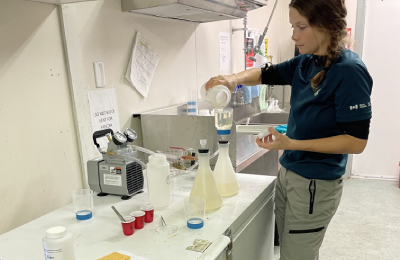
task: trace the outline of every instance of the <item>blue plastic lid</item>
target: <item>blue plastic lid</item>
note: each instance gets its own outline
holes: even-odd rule
[[[191,112],[197,112],[197,109],[189,109],[186,111]]]
[[[188,101],[187,104],[190,105],[195,105],[198,103],[195,101]]]
[[[217,128],[217,134],[220,135],[228,135],[232,132],[231,131],[230,129],[226,130],[218,130]]]

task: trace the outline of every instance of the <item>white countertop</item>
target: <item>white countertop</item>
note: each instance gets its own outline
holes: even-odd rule
[[[132,236],[125,236],[122,231],[120,221],[111,208],[113,204],[123,216],[127,216],[131,211],[139,210],[140,206],[148,203],[146,187],[144,193],[136,195],[129,200],[123,201],[118,196],[94,197],[94,203],[93,218],[85,221],[76,220],[72,204],[67,205],[0,236],[0,260],[28,260],[44,259],[42,239],[47,229],[54,226],[65,226],[69,232],[73,234],[76,260],[86,260],[97,259],[116,251],[125,251],[152,260],[184,260],[197,259],[202,253],[185,250],[196,239],[215,241],[225,231],[266,188],[273,184],[276,177],[259,175],[243,174],[236,174],[241,187],[239,194],[233,197],[224,199],[223,206],[214,212],[206,213],[205,225],[202,229],[194,230],[187,228],[183,207],[183,199],[189,196],[189,191],[172,190],[173,202],[170,207],[160,210],[155,210],[155,214],[161,214],[167,223],[179,226],[178,232],[170,236],[156,234],[153,230],[154,223],[146,223],[144,228],[136,231]]]

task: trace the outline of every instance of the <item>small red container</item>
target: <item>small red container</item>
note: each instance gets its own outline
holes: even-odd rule
[[[134,225],[136,221],[135,222],[135,217],[128,216],[124,216],[126,217],[122,217],[127,221],[125,222],[121,222],[124,235],[128,236],[132,236],[130,235],[134,234]]]
[[[145,223],[149,223],[153,222],[154,216],[154,206],[148,205],[142,205],[140,209],[145,212],[145,217],[144,219]]]
[[[141,211],[134,211],[130,213],[130,216],[135,217],[135,229],[141,229],[145,226],[144,225],[145,212]]]

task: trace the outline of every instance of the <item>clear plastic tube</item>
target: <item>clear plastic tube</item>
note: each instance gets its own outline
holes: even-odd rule
[[[140,164],[143,168],[144,169],[148,168],[147,167],[147,165],[145,163],[133,156],[125,153],[117,153],[115,154],[124,158],[127,157]]]
[[[157,153],[150,150],[136,145],[131,145],[132,148],[145,153],[152,155],[152,154],[156,154]],[[177,156],[175,155],[168,154],[160,152],[156,152],[158,153],[160,153],[166,156],[166,158],[173,159],[177,159]]]
[[[131,145],[132,148],[145,153],[149,154],[151,155],[156,153],[148,149],[135,145]]]

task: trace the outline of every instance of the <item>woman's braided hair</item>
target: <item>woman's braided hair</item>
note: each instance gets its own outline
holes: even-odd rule
[[[347,12],[345,4],[345,0],[291,0],[289,7],[294,8],[304,17],[307,18],[309,23],[312,27],[320,30],[330,37],[330,43],[327,49],[327,57],[325,67],[325,69],[315,75],[311,80],[311,87],[316,91],[318,85],[322,80],[327,71],[330,67],[340,55],[341,52],[344,48],[345,39],[347,35],[346,26],[347,28],[347,22],[346,20]]]

